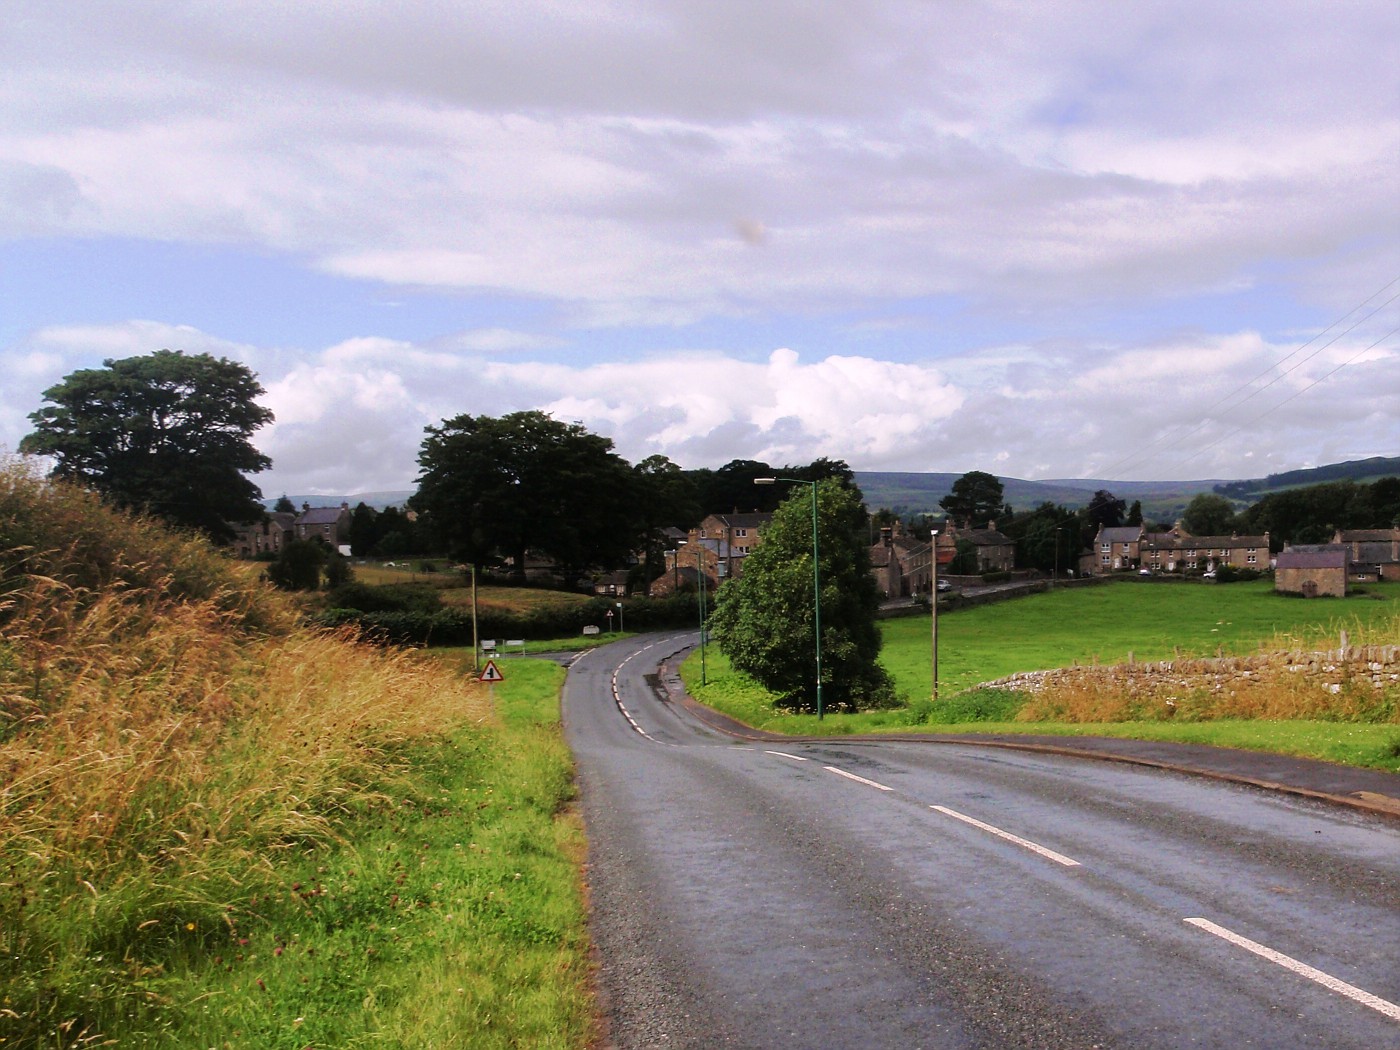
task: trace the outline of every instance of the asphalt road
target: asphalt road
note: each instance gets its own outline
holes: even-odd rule
[[[739,741],[699,722],[657,686],[657,664],[694,638],[652,636],[597,649],[574,662],[564,692],[565,727],[576,756],[589,841],[589,883],[609,1044],[621,1048],[690,1047],[819,1048],[1086,1047],[1400,1048],[1400,823],[1322,803],[1158,770],[970,746],[861,739],[796,742]]]

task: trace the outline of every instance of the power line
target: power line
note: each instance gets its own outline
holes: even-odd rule
[[[1203,410],[1201,420],[1183,431],[1170,431],[1144,447],[1139,448],[1111,464],[1100,476],[1107,480],[1117,480],[1118,472],[1145,459],[1168,444],[1179,445],[1211,424],[1210,414],[1228,403],[1253,385],[1297,356],[1354,315],[1363,310],[1374,300],[1400,283],[1398,275],[1346,313],[1280,359],[1218,399]],[[1231,408],[1238,408],[1293,373],[1400,298],[1400,291],[1396,291],[1373,309],[1325,342],[1297,363],[1282,371],[1269,382],[1239,399]],[[1279,407],[1317,384],[1321,378],[1274,408]],[[1194,458],[1219,442],[1222,438],[1206,446],[1190,458]],[[1327,379],[1344,365],[1322,377]]]
[[[1187,462],[1197,458],[1217,445],[1261,420],[1309,391],[1353,363],[1363,355],[1387,340],[1400,333],[1400,327],[1396,327],[1324,374],[1275,405],[1211,442],[1186,458]]]

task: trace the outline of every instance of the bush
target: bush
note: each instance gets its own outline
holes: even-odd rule
[[[983,582],[988,584],[1006,582],[1012,580],[1012,575],[1009,571],[1001,570],[996,571],[991,571],[982,573],[981,578]]]
[[[472,620],[470,610],[440,607],[438,595],[429,589],[402,585],[370,587],[354,584],[331,593],[331,607],[316,618],[320,624],[332,627],[356,625],[376,639],[387,643],[422,646],[472,645]],[[478,637],[540,640],[571,638],[580,635],[585,626],[608,627],[607,611],[616,611],[615,599],[597,598],[584,603],[541,607],[525,612],[492,609],[479,611]],[[623,627],[632,632],[698,627],[698,607],[693,595],[654,599],[631,599],[624,603]]]
[[[936,724],[953,724],[983,722],[1007,722],[1015,720],[1016,714],[1026,701],[1026,695],[1010,690],[981,688],[967,691],[929,705],[931,709],[927,721]]]
[[[1217,569],[1216,578],[1217,583],[1246,582],[1260,579],[1264,574],[1261,570],[1224,564]]]

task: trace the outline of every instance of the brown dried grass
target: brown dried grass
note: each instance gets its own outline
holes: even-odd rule
[[[484,689],[413,653],[361,645],[351,633],[332,634],[297,627],[295,611],[281,596],[247,578],[207,544],[103,507],[86,493],[39,479],[19,463],[0,467],[0,859],[0,991],[45,999],[114,979],[95,960],[121,959],[151,923],[186,914],[190,931],[217,927],[230,907],[271,875],[269,861],[280,853],[334,840],[354,815],[392,799],[415,742],[438,738],[491,715]],[[68,1016],[80,1007],[56,1003],[35,1013]]]
[[[1378,649],[1400,645],[1400,615],[1389,620],[1368,624],[1356,621],[1340,634],[1275,637],[1255,657],[1220,660],[1213,671],[1211,661],[1063,669],[1048,676],[1017,713],[1017,720],[1083,723],[1155,720],[1202,721],[1230,719],[1307,720],[1365,723],[1400,722],[1400,685],[1387,679],[1394,666],[1377,681],[1370,666]]]

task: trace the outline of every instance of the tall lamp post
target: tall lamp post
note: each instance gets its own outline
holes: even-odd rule
[[[698,592],[698,617],[699,621],[702,686],[707,684],[706,652],[705,607],[706,577],[703,566],[703,556],[704,546],[698,535],[695,546],[696,552],[695,560]],[[679,548],[675,551],[677,580],[678,582],[678,566]],[[685,546],[688,541],[682,540],[678,543]]]
[[[775,477],[754,478],[755,485],[772,485],[780,481],[789,483],[809,485],[811,493],[813,556],[814,629],[815,641],[816,689],[817,712],[818,719],[822,720],[824,716],[821,656],[820,587],[819,576],[819,553],[817,499],[817,482],[802,479]]]
[[[930,549],[931,563],[931,653],[932,687],[931,699],[936,703],[938,696],[938,652],[937,629],[938,596],[937,579],[937,542],[938,530],[934,528],[931,532]]]

